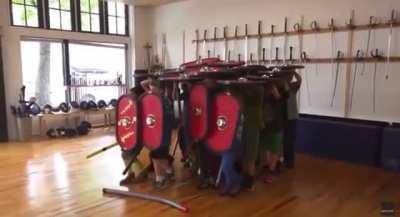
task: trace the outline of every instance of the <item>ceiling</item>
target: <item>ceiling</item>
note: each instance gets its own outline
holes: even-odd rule
[[[183,1],[187,1],[185,0],[130,0],[134,5],[141,6],[152,6],[165,4],[174,2]]]

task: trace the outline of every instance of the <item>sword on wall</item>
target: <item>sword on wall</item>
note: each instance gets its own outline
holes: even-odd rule
[[[245,50],[244,59],[246,66],[248,63],[248,24],[245,24]]]

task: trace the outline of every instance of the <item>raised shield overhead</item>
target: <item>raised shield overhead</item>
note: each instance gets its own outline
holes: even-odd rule
[[[195,141],[199,141],[205,138],[208,130],[209,108],[209,99],[208,101],[209,92],[207,88],[204,84],[195,84],[190,88],[189,98],[188,105],[189,103],[188,114],[188,123],[190,138]]]
[[[206,141],[208,148],[214,152],[218,153],[222,153],[230,150],[235,140],[236,135],[239,123],[240,123],[240,115],[241,111],[240,104],[237,98],[233,96],[230,92],[224,92],[216,95],[212,102],[210,114],[210,121],[208,135]]]
[[[138,128],[139,130],[137,119],[138,121],[138,113],[139,115],[138,108],[137,97],[134,95],[124,95],[119,98],[117,105],[116,112],[116,137],[117,141],[123,150],[128,151],[134,148],[138,143],[139,137]]]
[[[141,127],[142,142],[144,146],[151,150],[155,150],[159,148],[163,143],[164,129],[164,115],[162,100],[160,96],[152,93],[143,95],[140,101],[141,115],[140,121],[142,128]]]

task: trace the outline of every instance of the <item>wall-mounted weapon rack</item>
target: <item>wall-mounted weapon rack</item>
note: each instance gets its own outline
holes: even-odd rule
[[[301,59],[297,59],[289,60],[291,59],[286,59],[285,63],[296,64],[315,64],[343,63],[360,63],[364,62],[368,63],[381,62],[385,62],[387,61],[387,57],[383,56],[379,57],[368,57],[358,58],[354,57],[332,58],[313,58]],[[273,61],[272,59],[272,64],[282,64],[284,61],[281,59],[277,59],[279,60],[274,59]],[[390,62],[400,62],[400,57],[390,57]],[[271,62],[268,60],[267,60],[260,61],[261,64],[268,64]],[[249,61],[249,64],[257,64],[258,62],[256,61]]]
[[[291,36],[305,35],[312,34],[316,34],[331,33],[332,31],[337,32],[358,31],[362,31],[370,29],[381,29],[390,28],[391,23],[379,23],[381,24],[352,25],[340,26],[334,27],[333,31],[331,27],[324,28],[310,29],[306,29],[294,31],[288,31],[287,33],[283,32],[269,33],[262,33],[261,35],[255,34],[249,34],[247,38],[259,38],[259,37],[263,38],[278,37],[286,35]],[[221,37],[215,38],[206,38],[205,41],[208,42],[228,40],[228,41],[237,40],[241,40],[245,39],[245,35],[240,35],[236,37],[232,36],[228,36],[225,38]],[[192,40],[193,43],[199,43],[204,42],[204,38],[197,40]],[[400,27],[400,22],[393,23],[393,28]]]
[[[384,29],[400,27],[400,22],[394,19],[394,16],[392,12],[392,19],[384,23],[372,23],[360,25],[351,24],[347,24],[343,26],[334,26],[333,23],[326,27],[325,28],[319,27],[317,22],[313,21],[311,24],[311,28],[306,29],[301,28],[297,22],[298,27],[294,26],[292,31],[280,32],[274,32],[273,29],[275,26],[271,25],[271,33],[262,33],[259,29],[260,33],[256,34],[239,35],[235,36],[216,37],[214,33],[214,38],[204,38],[191,41],[196,44],[205,43],[227,41],[238,41],[247,39],[273,38],[287,36],[297,36],[315,34],[320,34],[344,32],[363,31],[379,29]],[[254,61],[249,61],[248,64],[255,63],[270,63],[277,64],[285,62],[310,64],[313,63],[322,63],[320,64],[329,63],[335,63],[339,62],[343,63],[366,62],[384,62],[389,60],[391,62],[400,62],[400,57],[394,56],[389,57],[381,55],[378,57],[372,57],[370,53],[363,57],[351,57],[351,56],[339,58],[312,58],[289,60],[284,61],[281,59],[266,60]]]

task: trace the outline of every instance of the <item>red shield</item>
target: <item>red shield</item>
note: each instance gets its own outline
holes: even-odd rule
[[[163,122],[164,118],[163,107],[162,101],[160,96],[155,94],[146,94],[141,97],[140,109],[141,113],[140,118],[142,141],[143,145],[149,149],[152,150],[158,149],[161,146],[162,142],[164,128],[163,127],[164,123]]]
[[[123,150],[128,151],[134,148],[138,142],[138,126],[137,122],[138,118],[138,112],[137,99],[135,95],[124,95],[119,98],[116,110],[116,137],[117,141]]]
[[[240,104],[236,97],[232,96],[229,92],[225,92],[217,95],[214,99],[211,106],[210,117],[209,132],[206,140],[207,142],[207,146],[213,151],[217,153],[221,153],[230,150],[235,138],[236,134],[237,127],[239,123],[241,110],[240,108]]]
[[[203,140],[207,133],[208,127],[209,108],[208,91],[205,85],[201,84],[196,84],[191,87],[189,98],[189,104],[188,121],[190,137],[196,141]]]

